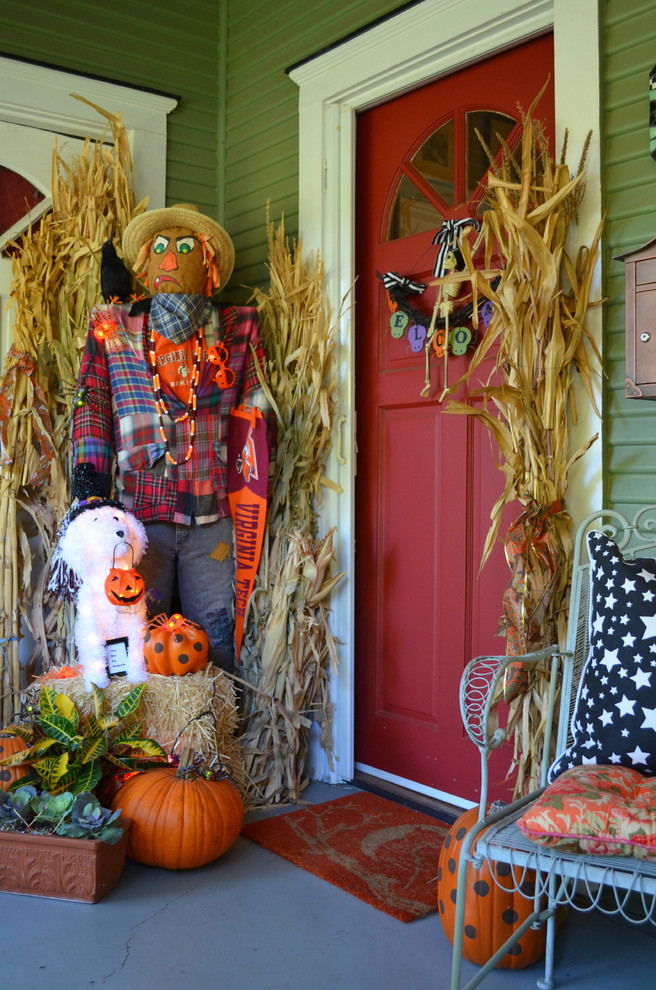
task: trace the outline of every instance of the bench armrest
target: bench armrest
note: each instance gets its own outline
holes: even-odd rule
[[[488,761],[491,752],[499,747],[507,738],[507,730],[499,726],[498,705],[503,699],[503,674],[512,663],[522,662],[529,669],[545,663],[550,667],[548,696],[544,717],[543,753],[540,778],[541,786],[546,785],[560,663],[564,655],[558,646],[554,645],[528,654],[509,656],[483,656],[475,658],[468,664],[463,673],[460,686],[460,705],[463,722],[468,735],[477,747],[480,755],[481,775],[479,820],[483,820],[487,810],[488,776]]]
[[[511,664],[521,662],[529,668],[550,659],[557,662],[562,653],[558,646],[552,646],[527,654],[511,656],[479,656],[470,661],[463,673],[460,685],[460,702],[461,714],[466,731],[470,738],[482,753],[488,754],[506,740],[506,730],[498,725],[497,705],[502,698],[504,672]]]

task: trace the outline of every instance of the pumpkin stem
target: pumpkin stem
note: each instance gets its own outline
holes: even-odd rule
[[[187,745],[183,750],[180,756],[176,776],[180,778],[186,778],[190,776],[196,776],[190,772],[194,770],[195,752],[191,746]]]

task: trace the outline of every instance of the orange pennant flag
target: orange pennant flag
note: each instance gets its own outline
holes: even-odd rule
[[[241,405],[231,410],[228,432],[228,465],[227,486],[229,503],[234,525],[236,566],[235,575],[235,657],[238,665],[247,606],[252,591],[259,562],[265,528],[269,457],[268,452],[266,424],[260,409]]]

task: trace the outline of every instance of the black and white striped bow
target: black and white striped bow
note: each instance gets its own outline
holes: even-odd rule
[[[411,292],[417,294],[423,293],[427,288],[426,284],[412,281],[406,277],[402,277],[396,272],[391,271],[386,273],[382,276],[383,284],[388,291],[395,288],[400,289],[406,292]]]
[[[457,247],[464,228],[468,226],[472,227],[478,232],[481,228],[481,221],[475,218],[466,218],[462,219],[451,219],[444,221],[432,240],[432,244],[439,246],[433,273],[437,277],[442,277],[446,272],[444,267],[447,254],[452,249],[455,241]]]

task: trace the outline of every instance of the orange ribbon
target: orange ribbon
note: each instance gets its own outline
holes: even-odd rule
[[[510,656],[525,653],[539,640],[546,614],[555,592],[557,576],[557,549],[552,538],[548,519],[563,510],[563,500],[557,500],[545,507],[531,500],[516,521],[509,527],[505,542],[506,557],[512,576],[503,596],[504,613],[507,621],[506,638],[506,653]],[[528,687],[528,677],[524,663],[519,662],[510,665],[506,673],[504,688],[504,700],[508,703]],[[531,554],[535,556],[548,578],[540,598],[534,602],[530,602],[528,590],[530,573],[529,558]]]

